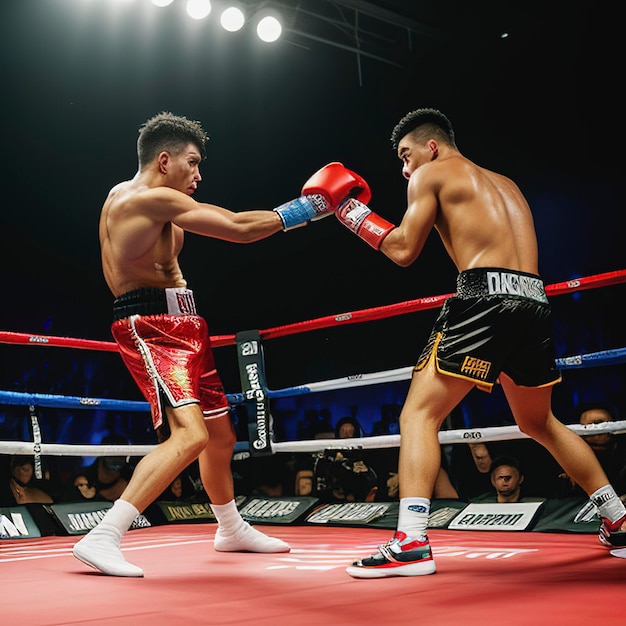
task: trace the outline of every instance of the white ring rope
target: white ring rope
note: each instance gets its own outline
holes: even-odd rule
[[[157,446],[154,445],[143,445],[39,444],[32,442],[0,442],[0,454],[33,455],[38,444],[41,456],[131,456],[135,457],[144,456]],[[319,439],[303,441],[281,442],[272,443],[272,452],[318,452],[327,449],[348,449],[352,448],[369,449],[400,447],[400,435],[379,435],[369,437],[337,439]],[[476,443],[529,438],[515,425],[507,426],[439,431],[439,441],[443,444]],[[583,425],[577,424],[566,425],[568,428],[580,435],[608,433],[622,434],[626,432],[626,419],[607,423]]]
[[[352,448],[371,449],[399,447],[401,435],[381,435],[362,438],[324,439],[290,442],[279,442],[271,444],[274,452],[317,452],[327,449],[345,449]],[[478,443],[529,438],[515,425],[507,426],[439,431],[439,443],[444,444]],[[626,433],[626,419],[607,423],[584,425],[577,424],[567,425],[568,428],[579,434],[598,434],[607,432],[620,433]]]

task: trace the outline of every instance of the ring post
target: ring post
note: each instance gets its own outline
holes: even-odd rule
[[[263,348],[258,330],[236,332],[236,343],[240,377],[244,399],[243,403],[247,417],[248,434],[250,445],[250,455],[255,456],[264,456],[273,454],[272,446],[273,440],[273,419],[271,415],[267,390],[263,352]]]

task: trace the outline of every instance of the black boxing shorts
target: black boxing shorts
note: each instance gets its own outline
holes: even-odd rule
[[[164,402],[175,408],[190,404],[199,403],[206,419],[216,418],[229,413],[229,404],[215,366],[206,320],[196,314],[195,303],[192,290],[180,288],[159,289],[153,288],[142,288],[123,294],[114,301],[114,321],[111,328],[112,334],[119,348],[122,359],[151,408],[153,425],[157,430],[163,423]]]
[[[555,365],[552,313],[541,278],[536,275],[498,268],[474,268],[458,274],[456,294],[445,301],[414,371],[421,371],[433,358],[439,373],[465,379],[475,383],[478,388],[490,392],[501,372],[505,372],[517,385],[531,387],[551,386],[561,381],[561,376]]]

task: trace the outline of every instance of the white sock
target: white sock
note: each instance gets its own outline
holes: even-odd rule
[[[109,575],[139,577],[143,576],[143,571],[125,560],[120,549],[121,537],[129,528],[139,512],[131,503],[118,499],[97,526],[74,545],[73,552],[74,556],[88,565]]]
[[[121,499],[117,499],[109,510],[99,524],[93,530],[103,527],[109,526],[119,531],[120,536],[128,530],[139,513],[135,506],[128,502]]]
[[[229,535],[234,534],[243,526],[244,522],[234,500],[222,505],[210,504],[212,510],[216,518],[222,533]]]
[[[590,496],[591,501],[597,506],[600,516],[607,519],[611,522],[615,522],[626,515],[626,508],[621,500],[617,495],[613,487],[609,483],[599,489]]]
[[[416,538],[423,539],[426,535],[430,509],[430,499],[419,497],[407,497],[400,500],[397,530],[403,533],[407,536],[407,540],[411,540]]]
[[[218,522],[218,528],[215,535],[214,545],[215,551],[226,552],[248,552],[269,553],[290,552],[290,545],[277,538],[268,536],[254,528],[242,518],[234,500],[224,505],[210,505],[213,512]]]

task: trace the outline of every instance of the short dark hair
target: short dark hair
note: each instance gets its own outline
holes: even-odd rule
[[[137,144],[137,150],[140,168],[155,158],[163,149],[176,154],[180,153],[189,143],[193,143],[198,149],[203,160],[206,155],[205,145],[209,138],[199,122],[191,120],[183,116],[178,116],[168,112],[161,112],[149,119],[140,126]]]
[[[578,412],[579,418],[586,412],[592,410],[602,410],[606,412],[609,416],[611,421],[619,421],[619,412],[618,407],[609,402],[601,400],[596,402],[586,402],[578,407]]]
[[[493,460],[490,470],[491,475],[498,467],[505,466],[509,466],[517,469],[520,474],[522,474],[522,472],[520,464],[516,457],[508,455],[500,455]]]
[[[340,430],[342,426],[347,423],[352,424],[354,428],[354,437],[363,437],[363,430],[360,423],[355,417],[351,416],[346,416],[339,419],[335,426],[334,432],[335,438],[339,438]]]
[[[420,128],[424,127],[424,131],[444,142],[453,146],[455,145],[455,137],[453,128],[449,119],[439,110],[432,108],[420,108],[408,113],[397,123],[392,132],[391,139],[393,149],[397,150],[399,144],[402,138]]]
[[[32,465],[34,467],[35,462],[33,456],[27,455],[22,455],[16,454],[11,457],[10,466],[12,468],[19,467],[28,464]]]

